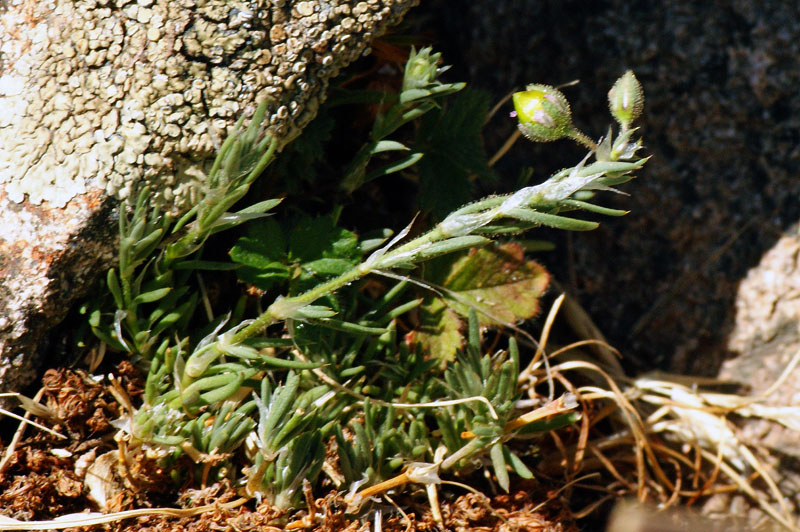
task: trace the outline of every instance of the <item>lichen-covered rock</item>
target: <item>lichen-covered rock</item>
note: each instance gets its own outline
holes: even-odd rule
[[[0,390],[18,389],[33,379],[37,347],[46,330],[61,319],[71,304],[108,261],[115,224],[108,220],[109,198],[123,199],[145,180],[155,192],[156,200],[180,208],[191,204],[221,139],[238,117],[251,114],[262,99],[269,100],[269,130],[286,144],[314,117],[331,77],[368,50],[370,42],[419,0],[39,0],[10,0],[0,3]]]
[[[61,209],[10,202],[5,194],[0,191],[0,391],[22,391],[32,380],[42,362],[40,346],[44,343],[46,332],[64,316],[70,305],[97,276],[99,264],[109,264],[115,254],[111,244],[115,241],[116,223],[108,216],[115,201],[105,198],[103,193],[96,191],[79,195]]]
[[[240,115],[252,113],[259,99],[269,99],[271,131],[289,142],[315,114],[329,79],[367,49],[369,41],[402,15],[416,0],[321,1],[239,0],[45,0],[38,2],[11,0],[0,15],[0,101],[0,183],[11,201],[63,206],[76,195],[92,189],[102,189],[119,198],[127,197],[138,182],[146,179],[163,200],[183,206],[192,202],[194,192],[203,182],[205,164],[213,153],[215,142]]]

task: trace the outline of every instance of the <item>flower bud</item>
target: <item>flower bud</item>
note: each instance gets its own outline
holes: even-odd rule
[[[438,75],[441,71],[438,66],[441,57],[440,53],[431,54],[432,47],[425,47],[418,52],[412,48],[409,58],[406,64],[402,87],[402,91],[427,87],[427,86],[436,82]]]
[[[618,79],[608,94],[610,112],[623,129],[627,130],[632,122],[640,115],[643,109],[644,99],[643,91],[641,85],[635,76],[632,71],[628,70],[625,74]]]
[[[532,141],[544,142],[556,140],[569,135],[573,129],[569,104],[564,95],[553,87],[546,85],[528,85],[525,91],[514,93],[512,97],[517,117],[519,121],[518,127],[523,134]]]

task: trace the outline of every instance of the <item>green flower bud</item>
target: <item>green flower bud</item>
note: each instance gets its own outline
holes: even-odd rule
[[[629,129],[631,123],[642,113],[644,101],[644,96],[642,87],[632,71],[628,70],[625,74],[618,79],[608,94],[610,112],[624,130]]]
[[[555,88],[547,85],[527,85],[526,91],[514,93],[512,97],[517,117],[519,121],[518,127],[523,134],[532,141],[544,142],[556,140],[571,135],[574,129],[571,120],[571,114],[569,104],[565,96]]]
[[[417,52],[413,47],[406,64],[402,87],[403,92],[410,89],[417,89],[426,87],[436,82],[438,76],[442,70],[437,66],[441,58],[441,53],[431,54],[432,47],[426,47]]]

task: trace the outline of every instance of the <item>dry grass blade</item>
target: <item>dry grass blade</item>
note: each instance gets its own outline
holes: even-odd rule
[[[561,373],[572,370],[579,370],[595,372],[602,376],[611,390],[606,390],[596,387],[585,387],[580,389],[580,398],[586,393],[592,393],[591,398],[604,398],[612,400],[618,405],[619,411],[635,440],[635,455],[637,471],[637,497],[644,502],[646,495],[645,485],[648,475],[645,465],[645,455],[650,466],[660,481],[672,491],[673,485],[662,469],[658,460],[650,445],[645,426],[638,411],[629,400],[619,387],[613,378],[598,366],[589,362],[574,361],[562,363],[552,368]]]
[[[36,409],[26,408],[26,412],[24,416],[19,416],[2,409],[0,411],[1,412],[21,421],[0,462],[0,472],[3,472],[7,466],[13,454],[23,435],[27,425],[31,425],[44,431],[52,434],[61,439],[66,439],[66,436],[60,434],[29,419],[32,413]],[[37,393],[32,400],[25,397],[27,403],[38,405],[49,412],[49,409],[39,403],[44,393],[44,388],[41,388]],[[4,396],[24,397],[19,394],[15,393],[0,394]]]
[[[130,518],[160,515],[174,517],[190,517],[218,509],[230,509],[238,507],[247,502],[249,498],[241,498],[227,503],[211,504],[188,509],[159,508],[130,510],[105,514],[94,513],[90,514],[86,513],[69,514],[49,521],[23,521],[0,515],[0,530],[61,530],[67,528],[97,525],[116,522]]]
[[[697,393],[682,385],[662,380],[640,379],[633,384],[641,394],[639,399],[644,402],[662,406],[651,418],[650,430],[654,432],[668,432],[681,441],[698,446],[703,457],[720,469],[730,478],[768,514],[784,526],[793,530],[793,516],[784,496],[764,465],[736,435],[725,414],[729,412],[737,412],[737,403],[751,415],[755,413],[752,408],[760,398],[750,398],[724,394],[707,394]],[[766,484],[771,495],[781,508],[780,512],[767,502],[738,471],[743,471],[746,465],[751,467]]]

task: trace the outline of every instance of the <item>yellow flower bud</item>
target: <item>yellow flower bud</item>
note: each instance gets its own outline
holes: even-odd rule
[[[569,135],[573,129],[569,104],[564,95],[553,87],[546,85],[528,85],[525,91],[514,93],[512,99],[519,122],[518,126],[521,132],[532,141],[544,142],[556,140]]]

